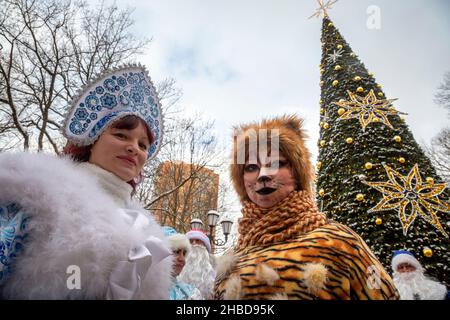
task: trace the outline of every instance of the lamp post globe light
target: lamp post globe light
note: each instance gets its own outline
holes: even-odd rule
[[[202,221],[199,219],[192,219],[190,223],[191,227],[191,229],[199,229],[199,230],[203,229],[203,225],[204,225]]]
[[[207,219],[209,228],[209,232],[208,237],[211,243],[215,246],[222,246],[226,244],[232,227],[233,221],[229,219],[224,219],[220,222],[222,227],[222,230],[225,236],[225,240],[219,239],[214,239],[213,231],[220,217],[219,213],[215,210],[210,210],[207,215]],[[191,229],[203,229],[204,223],[199,219],[192,219],[190,223],[191,225]]]

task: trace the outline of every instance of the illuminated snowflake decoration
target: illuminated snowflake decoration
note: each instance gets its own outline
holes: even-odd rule
[[[431,183],[422,181],[418,165],[416,164],[407,176],[403,176],[399,173],[387,165],[384,165],[389,181],[385,182],[362,182],[380,191],[383,195],[383,199],[374,207],[368,211],[370,213],[378,211],[397,210],[403,229],[403,234],[407,235],[408,230],[415,220],[418,215],[439,230],[448,239],[448,235],[444,230],[437,216],[438,211],[446,213],[450,213],[450,204],[441,200],[437,196],[441,194],[446,187],[446,183]]]
[[[406,114],[395,110],[392,106],[392,102],[398,99],[390,99],[378,100],[372,89],[366,97],[361,97],[349,91],[347,91],[351,101],[346,101],[334,102],[334,104],[347,110],[338,118],[341,120],[345,120],[355,118],[360,120],[363,131],[365,131],[367,125],[373,122],[378,121],[383,123],[392,129],[394,129],[389,121],[388,116],[402,114]]]
[[[328,63],[332,63],[330,62],[336,63],[337,59],[341,58],[343,56],[344,50],[342,49],[338,49],[338,51],[334,50],[333,49],[333,53],[329,54],[327,58],[325,59],[327,62]]]

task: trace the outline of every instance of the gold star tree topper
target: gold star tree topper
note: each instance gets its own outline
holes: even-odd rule
[[[308,18],[309,19],[316,17],[318,18],[323,15],[324,17],[328,17],[328,15],[327,10],[332,8],[330,7],[335,4],[338,0],[327,0],[325,4],[324,1],[325,0],[317,0],[318,4],[319,4],[319,8],[317,8],[315,13]]]
[[[359,119],[364,132],[370,122],[381,122],[388,126],[389,128],[394,129],[389,121],[388,116],[392,115],[405,114],[396,110],[392,107],[392,102],[398,99],[388,99],[378,100],[372,89],[366,97],[361,97],[349,91],[347,91],[351,101],[344,101],[334,102],[334,104],[347,110],[338,118],[341,120],[345,120],[354,118]]]
[[[446,183],[435,183],[423,182],[419,170],[418,164],[415,165],[407,176],[403,176],[399,173],[387,165],[384,165],[389,181],[385,182],[369,182],[365,181],[364,183],[374,188],[383,194],[383,199],[374,207],[368,211],[370,213],[378,211],[392,210],[397,209],[405,237],[408,230],[418,215],[439,230],[444,236],[448,238],[447,234],[444,230],[437,216],[438,211],[446,213],[450,213],[450,204],[441,200],[437,196],[441,194],[446,187]]]

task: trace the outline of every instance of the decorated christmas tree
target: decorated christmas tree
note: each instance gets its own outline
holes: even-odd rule
[[[321,83],[319,155],[317,165],[317,186],[319,207],[330,218],[351,227],[363,238],[390,273],[391,257],[393,250],[406,249],[414,253],[430,275],[450,286],[450,218],[449,192],[444,182],[436,173],[429,160],[415,140],[406,123],[403,113],[395,108],[394,99],[387,98],[381,87],[343,38],[325,12],[331,2],[324,4],[320,1],[321,7],[316,16],[323,12],[322,38]]]

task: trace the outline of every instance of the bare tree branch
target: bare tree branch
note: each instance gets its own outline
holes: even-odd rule
[[[181,111],[172,113],[173,118],[165,123],[165,141],[158,157],[148,168],[147,178],[140,189],[139,196],[141,202],[145,203],[147,209],[155,212],[155,208],[165,208],[167,211],[157,211],[156,214],[161,224],[169,224],[181,231],[188,231],[191,218],[200,218],[206,223],[206,213],[212,209],[218,209],[219,191],[219,175],[210,168],[220,168],[226,165],[226,160],[223,156],[223,148],[218,146],[213,131],[214,123],[203,120],[199,114],[192,117],[183,117]]]
[[[55,129],[59,128],[68,105],[77,91],[98,73],[126,62],[136,57],[150,41],[146,39],[136,39],[131,31],[134,24],[131,9],[120,9],[115,5],[107,5],[103,2],[94,8],[81,1],[61,0],[32,1],[28,0],[0,0],[0,110],[14,127],[8,126],[6,131],[2,131],[2,136],[15,131],[17,134],[8,136],[21,141],[24,149],[34,148],[41,151],[48,143],[57,154],[61,146]],[[0,136],[0,144],[14,145]]]
[[[440,176],[448,183],[450,184],[450,128],[446,128],[441,131],[437,136],[432,139],[430,146],[424,146],[424,150],[427,155]]]
[[[435,137],[432,140],[429,146],[425,145],[424,148],[427,155],[440,176],[448,183],[450,184],[450,128],[445,128]],[[435,102],[448,110],[450,117],[450,72],[447,72],[444,76],[444,81],[439,87],[435,95]]]
[[[444,80],[442,84],[439,87],[435,95],[435,102],[445,108],[446,108],[450,116],[450,72],[447,72],[444,76]]]

